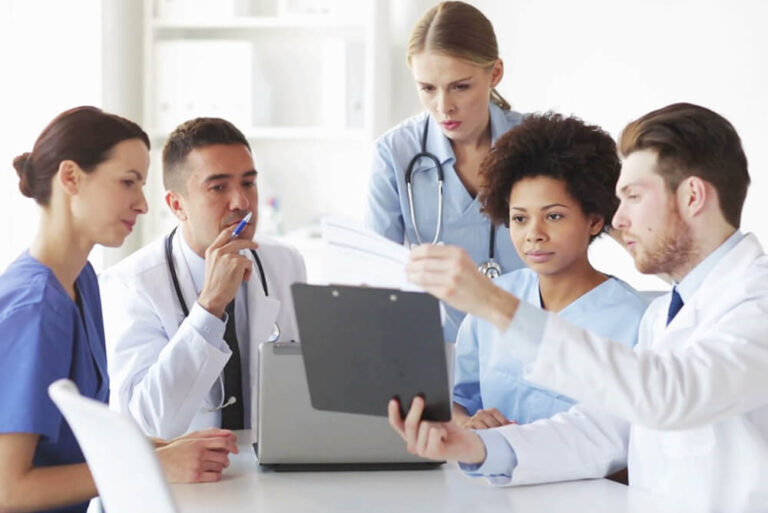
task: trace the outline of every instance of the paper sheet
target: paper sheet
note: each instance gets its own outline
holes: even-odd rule
[[[351,221],[335,216],[326,216],[321,221],[323,243],[324,275],[328,283],[350,285],[365,285],[374,287],[389,288],[413,291],[423,290],[406,280],[405,266],[409,258],[409,250],[402,245],[398,244]]]

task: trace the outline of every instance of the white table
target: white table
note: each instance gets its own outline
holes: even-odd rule
[[[239,432],[240,453],[231,457],[231,463],[219,483],[176,485],[171,487],[181,513],[242,512],[273,512],[286,513],[326,512],[385,513],[414,512],[425,513],[542,512],[593,513],[597,512],[682,513],[688,510],[680,504],[603,479],[587,480],[543,485],[502,488],[489,487],[484,480],[466,478],[453,464],[443,465],[440,469],[415,471],[277,472],[260,469],[251,446],[249,432]]]

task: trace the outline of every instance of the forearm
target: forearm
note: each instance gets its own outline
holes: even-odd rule
[[[568,411],[530,424],[505,426],[494,430],[504,436],[516,454],[517,465],[512,480],[496,480],[493,484],[500,485],[509,484],[514,485],[535,484],[547,482],[603,477],[625,466],[630,424],[601,409],[579,403]]]
[[[635,352],[619,343],[611,342],[569,324],[555,316],[548,316],[545,333],[535,360],[526,370],[525,378],[535,384],[564,393],[580,401],[599,405],[631,423],[657,430],[691,429],[752,410],[765,403],[764,391],[768,385],[768,350],[764,314],[768,305],[761,305],[760,310],[753,308],[749,315],[733,310],[696,336],[692,336],[685,346],[666,351],[642,350]]]
[[[192,419],[199,411],[225,365],[229,355],[210,346],[200,337],[191,337],[176,344],[171,342],[161,353],[158,359],[145,372],[142,378],[133,385],[125,402],[132,417],[137,420],[147,434],[162,438],[172,438],[180,435],[186,431]]]
[[[2,485],[3,493],[0,509],[3,513],[39,511],[81,503],[95,497],[98,493],[87,464],[83,463],[73,465],[33,468],[17,478],[8,480]]]
[[[502,332],[506,331],[515,315],[519,304],[519,299],[511,294],[498,287],[488,288],[488,292],[483,302],[477,305],[475,315],[486,320],[495,326],[498,330]]]
[[[119,401],[120,409],[133,417],[147,434],[165,438],[177,436],[186,431],[192,419],[200,410],[231,354],[223,339],[223,324],[217,319],[212,328],[202,321],[196,323],[196,316],[208,317],[197,303],[177,331],[169,340],[156,334],[157,329],[145,329],[140,339],[138,332],[132,340],[127,333],[123,334],[114,355],[112,369],[114,395],[112,400]]]

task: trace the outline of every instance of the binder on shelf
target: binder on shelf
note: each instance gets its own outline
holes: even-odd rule
[[[361,41],[337,37],[326,40],[323,47],[322,116],[324,126],[328,128],[362,128],[364,124],[364,86],[365,44]]]
[[[164,40],[156,42],[154,58],[155,106],[153,110],[155,116],[154,125],[162,130],[169,131],[182,122],[195,117],[208,116],[225,118],[244,130],[252,125],[252,58],[252,49],[250,41],[232,40],[199,40]]]
[[[239,0],[157,0],[156,4],[157,8],[157,18],[165,20],[207,20],[212,18],[219,19],[226,19],[231,18],[237,15],[237,4]]]

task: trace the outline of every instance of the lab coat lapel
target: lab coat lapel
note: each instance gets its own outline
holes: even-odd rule
[[[267,297],[264,293],[257,264],[249,251],[249,258],[253,264],[253,268],[250,279],[247,285],[247,291],[249,326],[252,352],[257,351],[260,344],[267,341],[272,333],[274,324],[276,322],[280,309],[281,302],[271,297]]]
[[[194,285],[190,270],[184,257],[179,238],[183,236],[180,229],[176,231],[172,243],[172,255],[182,294],[187,307],[190,311],[198,298]],[[177,326],[181,325],[185,318],[181,305],[176,305]],[[174,290],[173,296],[176,295]]]
[[[247,293],[250,345],[250,360],[249,379],[251,386],[251,424],[254,437],[257,437],[258,421],[259,380],[260,354],[260,347],[271,335],[280,310],[281,301],[265,295],[262,287],[261,278],[257,264],[249,251],[249,257],[253,264],[253,271],[246,288]],[[268,286],[270,281],[267,277]]]

